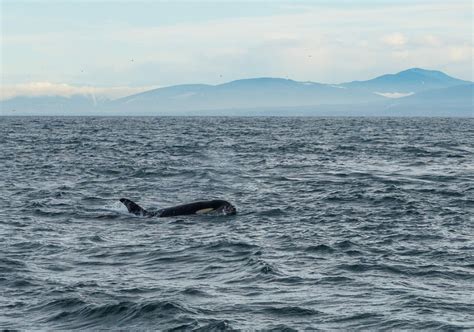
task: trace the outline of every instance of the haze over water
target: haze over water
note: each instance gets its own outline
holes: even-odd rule
[[[16,329],[90,329],[111,328],[134,329],[305,329],[474,329],[474,263],[474,224],[472,218],[474,207],[474,119],[414,118],[190,118],[157,117],[137,118],[26,118],[4,117],[0,122],[0,289],[0,327]],[[237,216],[198,216],[157,219],[134,217],[117,201],[121,197],[130,198],[149,210],[204,199],[223,198],[237,206]]]

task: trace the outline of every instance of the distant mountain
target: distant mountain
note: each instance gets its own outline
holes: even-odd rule
[[[234,109],[262,107],[280,107],[340,103],[341,99],[349,103],[355,103],[369,101],[384,100],[382,96],[366,91],[357,91],[325,84],[309,82],[299,82],[287,79],[275,78],[254,78],[234,81],[216,86],[206,85],[183,85],[157,89],[116,100],[109,105],[112,109],[120,111],[157,111],[169,113],[179,112],[178,113],[196,110],[211,110]]]
[[[312,82],[300,82],[288,79],[274,78],[259,78],[238,80],[218,85],[195,84],[174,86],[156,89],[114,100],[97,100],[89,96],[57,97],[18,97],[0,102],[0,115],[407,115],[428,116],[432,115],[453,116],[473,116],[473,83],[457,79],[438,71],[414,68],[394,74],[388,74],[366,81],[357,81],[339,84],[324,84]],[[396,96],[404,98],[387,98]]]
[[[381,101],[377,101],[364,103],[344,104],[324,104],[311,106],[256,108],[225,110],[190,112],[189,115],[219,115],[223,114],[235,116],[335,116],[414,116],[421,117],[426,116],[449,117],[474,117],[474,83],[465,84],[441,89],[430,90],[406,97],[393,99],[387,98]]]
[[[394,74],[386,74],[367,81],[356,81],[340,84],[340,86],[351,88],[355,88],[363,90],[367,90],[380,93],[415,93],[432,89],[436,89],[443,88],[470,83],[470,82],[451,77],[440,71],[420,69],[421,68],[413,68]]]

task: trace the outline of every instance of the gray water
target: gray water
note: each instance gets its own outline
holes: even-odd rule
[[[2,117],[0,123],[0,328],[24,329],[200,329],[207,330],[242,329],[435,329],[450,330],[474,327],[474,129],[474,119],[384,118],[14,118]],[[191,216],[159,219],[132,216],[118,200],[121,196],[130,198],[149,210],[200,200],[218,198],[230,201],[239,209],[236,216]]]

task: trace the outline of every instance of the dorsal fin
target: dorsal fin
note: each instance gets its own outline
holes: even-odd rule
[[[136,214],[134,215],[141,216],[145,216],[149,213],[137,204],[130,200],[125,198],[121,198],[120,201],[121,202],[127,207],[129,213]]]

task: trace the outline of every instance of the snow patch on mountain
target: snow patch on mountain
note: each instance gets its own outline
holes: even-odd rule
[[[376,94],[387,98],[391,98],[393,99],[406,97],[414,94],[414,92],[402,93],[404,92],[373,92]]]

